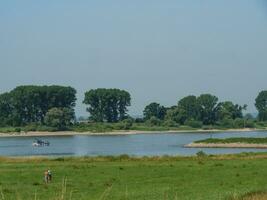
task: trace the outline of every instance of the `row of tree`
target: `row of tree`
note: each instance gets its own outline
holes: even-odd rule
[[[33,86],[21,86],[17,87],[11,91],[0,95],[0,125],[5,126],[7,125],[12,126],[21,126],[33,123],[37,123],[50,125],[60,127],[60,128],[68,125],[75,120],[74,110],[76,99],[76,91],[73,87],[53,86]],[[116,122],[125,119],[127,114],[127,108],[131,103],[131,98],[129,93],[123,90],[115,89],[98,89],[94,90],[91,90],[85,93],[84,103],[88,106],[87,110],[90,114],[90,120],[98,122]]]
[[[66,126],[73,122],[75,118],[74,110],[76,99],[76,91],[73,87],[53,86],[19,86],[9,92],[0,95],[0,125],[6,125],[19,126],[31,123],[36,123],[61,126]],[[243,112],[247,106],[235,104],[230,101],[220,102],[216,96],[209,94],[203,94],[199,96],[190,95],[179,100],[177,105],[168,108],[156,103],[152,103],[145,107],[144,112],[144,120],[149,120],[152,118],[159,120],[169,120],[183,125],[189,121],[198,121],[206,125],[214,124],[215,122],[227,119],[235,120],[243,117]],[[86,92],[83,103],[87,105],[87,110],[90,114],[90,120],[97,122],[118,122],[128,117],[127,113],[127,109],[131,104],[131,97],[128,91],[116,89],[96,89]],[[256,99],[255,105],[259,113],[258,118],[261,121],[267,121],[267,91],[261,91]]]
[[[144,112],[144,117],[146,120],[150,119],[154,117],[161,120],[165,119],[166,120],[170,120],[180,124],[184,124],[189,121],[199,121],[206,125],[214,124],[217,121],[224,119],[234,119],[243,117],[243,113],[242,111],[246,109],[246,105],[241,106],[237,104],[235,104],[230,101],[223,102],[219,102],[217,97],[210,94],[203,94],[198,97],[191,95],[183,98],[179,101],[177,105],[169,108],[165,108],[165,107],[157,103],[152,103],[145,107]]]
[[[74,117],[74,110],[76,99],[76,90],[70,87],[54,86],[19,86],[9,92],[0,95],[0,121],[1,125],[6,125],[19,126],[24,125],[35,122],[44,123],[46,115],[49,111],[53,113],[54,110],[50,110],[56,108],[62,112],[67,112],[71,119],[75,118]]]

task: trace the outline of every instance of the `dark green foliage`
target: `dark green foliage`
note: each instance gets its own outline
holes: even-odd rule
[[[246,121],[248,120],[240,118],[236,118],[233,123],[233,127],[236,128],[245,128],[246,126]]]
[[[229,138],[221,139],[211,138],[203,140],[196,141],[193,143],[240,143],[257,144],[266,144],[267,142],[267,138],[246,138],[242,137],[240,138]]]
[[[199,151],[195,154],[199,157],[204,157],[208,155],[203,151]]]
[[[91,90],[85,93],[85,97],[83,103],[90,106],[86,109],[90,114],[90,118],[92,121],[99,122],[105,122],[103,121],[112,122],[116,122],[120,120],[122,120],[126,117],[127,107],[131,105],[131,99],[130,95],[127,91],[116,89],[94,89],[96,90]]]
[[[193,128],[202,128],[203,124],[201,121],[191,120],[187,120],[185,123],[185,125],[189,126]]]
[[[58,130],[62,130],[66,129],[66,127],[71,125],[73,122],[75,117],[74,112],[72,109],[66,108],[52,108],[46,113],[44,121],[47,126],[54,127],[58,129]]]
[[[144,115],[144,119],[147,120],[151,118],[151,117],[155,117],[161,120],[163,120],[166,114],[166,109],[165,107],[160,105],[160,104],[154,102],[146,106],[143,112]]]
[[[148,120],[146,121],[148,125],[153,126],[159,126],[161,124],[161,120],[157,118],[154,116],[153,116]]]
[[[120,130],[130,130],[133,124],[134,120],[129,118],[127,119],[125,119],[123,120],[117,124],[116,128]]]
[[[267,91],[261,91],[257,97],[255,101],[255,105],[259,113],[258,117],[260,121],[267,121]]]
[[[45,115],[49,109],[54,107],[74,109],[76,98],[76,90],[70,87],[56,86],[19,86],[10,92],[0,95],[0,118],[4,126],[5,125],[10,125],[17,126],[24,125],[35,122],[43,122]]]
[[[226,101],[218,104],[218,119],[220,119],[221,120],[226,118],[231,119],[242,118],[243,116],[243,115],[242,111],[246,109],[247,105],[241,106],[237,104],[233,104],[231,101]]]
[[[168,119],[163,122],[163,126],[168,127],[179,127],[179,124],[174,121],[170,119]]]
[[[214,124],[217,119],[218,105],[218,99],[217,97],[210,94],[203,94],[198,97],[197,101],[199,105],[200,111],[200,118],[203,123],[203,124],[207,125],[208,124]]]
[[[181,116],[179,118],[180,123],[185,124],[183,123],[187,120],[198,120],[200,117],[200,109],[199,105],[197,101],[197,97],[192,95],[189,95],[189,96],[182,98],[178,103],[178,110]]]
[[[255,124],[254,120],[249,119],[245,121],[245,127],[248,128],[255,128]]]
[[[234,124],[234,120],[230,118],[223,118],[223,119],[217,122],[216,125],[217,125],[224,128],[233,128]]]
[[[247,106],[246,105],[242,106],[233,103],[229,101],[218,103],[218,98],[210,94],[203,94],[198,97],[191,95],[183,98],[179,101],[177,106],[174,106],[168,109],[164,120],[171,120],[177,123],[193,127],[200,128],[204,125],[216,125],[223,128],[233,128],[244,127],[244,121],[241,127],[241,118],[243,118],[243,110],[245,110]],[[191,122],[198,122],[198,125],[193,123],[190,125]]]

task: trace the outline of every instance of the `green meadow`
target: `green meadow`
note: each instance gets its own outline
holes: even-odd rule
[[[91,158],[87,157],[77,158],[0,158],[0,199],[11,200],[38,200],[45,200],[49,199],[56,200],[99,200],[104,199],[113,200],[123,199],[127,200],[146,199],[168,199],[173,200],[178,199],[193,200],[236,199],[253,199],[249,196],[257,195],[266,197],[264,192],[267,190],[267,154],[261,154],[247,154],[212,156],[208,156],[204,155],[192,157],[154,157],[132,158],[127,156],[111,157],[101,157]],[[44,183],[43,174],[46,169],[51,169],[53,174],[52,182],[48,184]]]

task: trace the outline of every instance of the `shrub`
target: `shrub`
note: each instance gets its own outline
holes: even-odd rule
[[[144,123],[146,121],[142,118],[136,118],[135,121],[135,123]]]
[[[15,132],[19,132],[17,133],[21,132],[21,128],[15,128]]]
[[[203,151],[200,151],[195,154],[199,157],[204,157],[208,155]]]
[[[37,124],[30,124],[28,125],[23,128],[25,132],[28,132],[33,131],[31,132],[37,131]]]
[[[185,123],[185,125],[189,126],[193,128],[200,128],[204,125],[203,124],[201,121],[191,120],[187,120]]]
[[[258,126],[265,127],[266,123],[265,125],[265,122],[261,121],[258,121],[257,124]]]
[[[129,118],[127,119],[126,119],[118,123],[115,127],[121,130],[128,130],[132,127],[133,123],[133,120]]]
[[[255,128],[255,124],[253,120],[249,119],[250,120],[247,120],[245,124],[246,128]]]
[[[161,124],[161,120],[153,116],[154,117],[152,117],[148,120],[146,121],[148,125],[155,126],[159,126]]]
[[[244,128],[245,124],[245,120],[240,118],[236,118],[233,122],[233,127],[236,128]]]
[[[168,119],[163,122],[163,126],[168,127],[179,127],[179,124],[174,121],[170,119]]]
[[[234,123],[233,119],[225,118],[221,120],[218,122],[218,125],[224,128],[233,128]]]
[[[52,127],[58,128],[59,130],[66,129],[66,127],[72,123],[74,119],[74,112],[72,109],[66,108],[52,108],[46,113],[45,120],[44,120],[46,125]]]

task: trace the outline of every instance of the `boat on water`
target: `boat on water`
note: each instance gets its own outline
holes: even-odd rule
[[[35,139],[37,140],[33,142],[32,145],[32,146],[37,147],[50,146],[50,142],[48,141],[41,140],[39,139]]]

